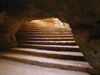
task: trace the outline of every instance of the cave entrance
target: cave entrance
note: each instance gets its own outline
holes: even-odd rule
[[[10,53],[8,52],[3,53],[0,55],[4,58],[8,59],[25,63],[29,64],[36,65],[44,67],[54,68],[66,70],[72,70],[77,71],[86,72],[90,73],[89,70],[93,69],[84,58],[83,54],[80,52],[79,47],[75,42],[71,29],[68,23],[61,22],[58,18],[46,18],[48,19],[33,20],[29,22],[28,21],[24,24],[26,25],[22,25],[16,35],[17,40],[18,44],[18,47],[16,48],[12,48],[10,49]]]
[[[58,18],[45,18],[47,19],[33,20],[29,22],[28,21],[24,24],[26,25],[21,26],[20,30],[18,32],[16,37],[18,42],[19,43],[18,48],[13,48],[14,51],[21,51],[26,53],[27,55],[28,53],[32,55],[31,61],[32,60],[36,61],[37,62],[33,62],[31,63],[41,65],[46,67],[48,67],[46,66],[55,68],[54,64],[55,65],[57,65],[58,62],[59,66],[58,64],[59,67],[55,67],[60,69],[62,66],[62,69],[67,68],[69,64],[70,65],[72,66],[72,65],[76,66],[73,68],[77,67],[78,67],[77,69],[79,68],[78,64],[81,64],[82,66],[86,65],[90,66],[89,65],[88,63],[84,63],[85,61],[85,60],[82,53],[80,52],[79,47],[75,42],[71,29],[68,23],[61,22]],[[24,58],[27,59],[29,60],[29,58]],[[74,69],[72,68],[71,68],[72,71]],[[81,61],[82,63],[79,62]],[[82,71],[81,69],[80,71]],[[51,64],[48,64],[49,63]],[[46,65],[47,64],[49,65]],[[64,66],[65,65],[67,66]]]

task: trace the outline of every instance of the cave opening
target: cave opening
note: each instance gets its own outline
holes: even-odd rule
[[[91,74],[91,73],[94,74],[99,72],[95,69],[93,69],[85,59],[84,56],[80,50],[78,45],[76,43],[73,36],[72,29],[71,29],[69,24],[64,22],[62,22],[57,18],[45,18],[43,19],[39,19],[35,20],[27,21],[22,25],[20,27],[17,33],[16,33],[17,47],[10,48],[10,50],[8,51],[2,51],[4,52],[0,54],[1,59],[2,58],[9,59],[15,61],[19,61],[23,63],[29,64],[36,65],[44,67],[54,68],[66,70],[69,70],[69,65],[70,66],[74,66],[70,68],[70,70],[74,71],[76,70],[81,71],[79,72],[84,72],[84,71]],[[90,70],[94,71],[95,70],[97,72],[91,72]],[[13,41],[15,40],[10,40]],[[54,66],[57,65],[59,66]],[[81,68],[80,66],[81,64]],[[76,68],[77,66],[77,69]]]
[[[58,63],[62,65],[57,65],[60,67],[55,67],[59,69],[64,65],[65,62],[65,65],[72,65],[76,66],[77,64],[77,68],[80,64],[82,67],[84,66],[90,68],[92,68],[87,62],[84,57],[80,50],[79,51],[79,46],[76,44],[73,36],[72,31],[68,23],[61,22],[58,18],[44,18],[46,19],[41,19],[35,20],[29,21],[31,22],[26,21],[25,25],[22,25],[19,30],[17,34],[16,35],[17,40],[18,44],[18,47],[17,48],[13,48],[11,49],[15,51],[16,52],[17,50],[19,54],[21,50],[24,54],[28,54],[28,53],[34,57],[36,58],[29,58],[29,57],[27,58],[26,56],[22,56],[23,58],[28,59],[34,60],[37,62],[31,62],[30,60],[30,63],[34,64],[36,63],[41,66],[41,65],[45,67],[46,67],[48,66],[43,64],[46,64],[44,63],[38,63],[39,62],[39,60],[43,62],[49,62],[50,64],[50,66],[47,67],[51,67],[54,67],[55,64]],[[67,66],[65,67],[61,68],[63,69],[69,67]],[[82,69],[79,71],[83,71],[83,68]],[[51,65],[51,64],[52,62],[53,66]],[[73,70],[73,68],[70,69]],[[23,62],[25,61],[20,61]],[[27,63],[26,61],[25,63]],[[77,69],[79,69],[78,67]],[[46,58],[48,59],[45,59]],[[51,60],[53,61],[50,61]]]

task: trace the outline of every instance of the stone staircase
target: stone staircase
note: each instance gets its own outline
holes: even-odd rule
[[[18,43],[18,47],[16,48],[12,48],[7,51],[1,52],[0,54],[0,58],[8,59],[11,60],[15,61],[29,64],[34,65],[38,65],[38,66],[54,68],[66,70],[78,71],[85,72],[95,75],[99,75],[100,73],[99,71],[90,66],[88,62],[85,59],[83,55],[80,51],[79,46],[75,43],[72,32],[67,30],[67,28],[61,28],[45,27],[38,27],[34,25],[35,26],[31,26],[33,27],[27,25],[26,27],[22,26],[16,35],[16,36]]]

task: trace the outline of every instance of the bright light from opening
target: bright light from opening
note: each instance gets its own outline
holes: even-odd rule
[[[67,26],[67,30],[68,28],[71,32],[71,29],[68,23],[62,22],[57,18],[44,18],[46,19],[41,19],[29,21],[31,22],[28,23],[32,26],[44,27],[48,27],[59,28],[66,28]]]

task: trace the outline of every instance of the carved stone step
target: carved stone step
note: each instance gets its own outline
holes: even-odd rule
[[[51,45],[78,45],[74,42],[76,41],[26,41],[20,40],[19,43],[30,44],[38,44]]]
[[[38,56],[51,58],[58,59],[71,60],[75,60],[75,61],[79,60],[82,61],[86,61],[84,58],[82,53],[80,52],[67,52],[63,51],[61,52],[57,51],[45,50],[38,49],[24,48],[11,48],[10,51],[11,52],[19,53],[33,55]]]
[[[17,39],[18,41],[21,40],[19,41],[23,40],[27,40],[30,41],[28,40],[34,41],[38,40],[38,41],[42,40],[40,41],[74,41],[74,38],[73,37],[69,37],[59,38],[51,38],[41,37],[43,38],[35,37],[36,38],[32,37],[23,37],[25,38],[21,37],[18,37]]]
[[[62,30],[66,31],[64,30],[68,31],[71,31],[71,28],[63,28],[59,27],[61,28],[48,27],[30,27],[26,26],[28,27],[22,27],[18,30],[59,30],[57,31]]]
[[[29,64],[34,65],[42,66],[43,67],[47,67],[60,69],[67,70],[72,70],[76,71],[87,72],[91,74],[95,74],[95,72],[100,72],[98,71],[89,65],[88,62],[75,61],[71,60],[67,60],[55,59],[42,57],[30,55],[24,54],[14,53],[10,53],[6,52],[8,53],[4,52],[6,53],[0,53],[0,58],[3,58],[15,61]]]
[[[76,52],[80,52],[79,47],[80,46],[75,46],[63,45],[64,46],[60,45],[45,45],[31,44],[19,44],[19,47],[27,48],[31,48],[35,49],[33,48],[38,49],[45,49],[55,51],[65,51]]]
[[[49,35],[47,34],[52,35],[52,34],[59,35],[72,35],[72,33],[66,32],[18,32],[18,34],[28,34],[32,35],[36,34],[40,34],[44,35],[42,34]]]
[[[73,37],[72,33],[71,35],[45,35],[39,34],[41,35],[36,35],[24,34],[16,34],[17,37],[60,37],[58,38],[63,37]]]
[[[30,30],[24,29],[26,30],[21,30],[17,32],[45,32],[45,31],[49,32],[53,31],[51,32],[69,32],[71,31],[61,30]]]

